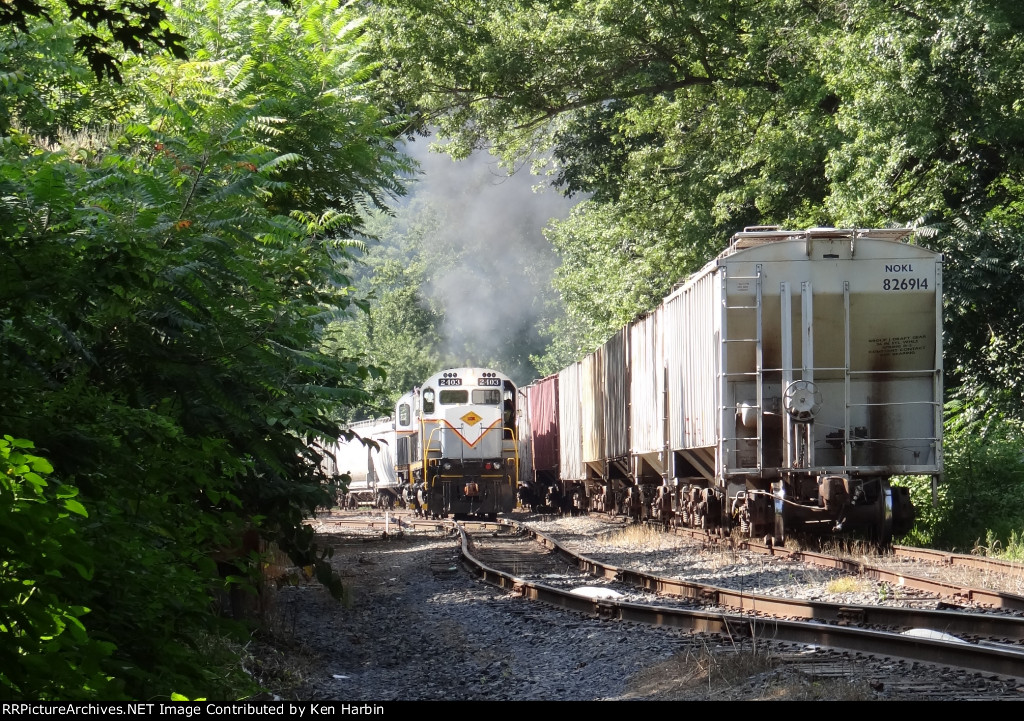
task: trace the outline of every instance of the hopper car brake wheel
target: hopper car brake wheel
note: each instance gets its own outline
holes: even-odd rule
[[[822,395],[813,382],[804,380],[800,380],[790,383],[784,394],[783,403],[786,410],[796,422],[808,422],[816,416],[822,405]]]

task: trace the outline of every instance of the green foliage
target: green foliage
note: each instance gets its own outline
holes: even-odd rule
[[[551,224],[545,233],[563,260],[555,272],[554,283],[567,309],[566,316],[555,320],[547,330],[555,340],[545,355],[536,359],[542,374],[554,372],[598,347],[616,330],[640,314],[656,306],[679,279],[700,268],[709,245],[706,239],[695,239],[692,245],[670,243],[651,223],[652,217],[642,218],[633,213],[623,213],[623,207],[584,202],[574,208],[569,218],[564,221]]]
[[[438,313],[422,296],[419,289],[422,281],[414,267],[403,267],[395,260],[385,260],[380,265],[372,264],[375,269],[368,282],[373,300],[369,312],[343,323],[333,324],[325,342],[325,351],[335,354],[361,352],[370,364],[387,371],[375,374],[367,379],[366,386],[375,403],[352,408],[344,420],[391,415],[396,398],[419,383],[439,366],[437,351],[439,343],[436,327],[439,322]]]
[[[910,540],[942,548],[968,552],[983,541],[989,546],[1010,544],[1024,528],[1024,502],[1024,426],[994,412],[980,413],[977,406],[952,401],[947,406],[945,436],[945,475],[939,490],[939,504],[933,508],[926,480],[912,484],[912,501],[918,509],[918,520]]]
[[[33,443],[6,435],[0,441],[0,513],[4,520],[0,528],[0,653],[0,694],[6,699],[41,700],[121,699],[120,686],[103,671],[103,661],[111,654],[114,645],[91,637],[81,619],[91,610],[79,602],[74,591],[76,581],[91,580],[94,573],[94,551],[80,542],[80,522],[90,514],[78,499],[78,489],[47,478],[53,469],[48,460],[32,453]]]
[[[828,185],[822,181],[829,146],[837,137],[819,72],[803,73],[817,58],[811,32],[828,28],[797,3],[723,3],[713,0],[691,4],[684,14],[669,3],[572,2],[553,4],[406,3],[396,0],[372,20],[384,78],[394,95],[417,106],[450,140],[449,151],[457,157],[490,142],[510,166],[533,158],[569,193],[588,193],[592,199],[547,233],[563,259],[555,282],[568,316],[547,329],[558,345],[536,361],[547,370],[598,345],[614,328],[650,307],[679,279],[705,263],[732,232],[746,225],[798,219],[818,224],[828,220],[820,210]]]
[[[383,372],[374,374],[365,382],[374,402],[349,408],[342,419],[346,421],[390,415],[397,398],[436,370],[440,363],[438,352],[440,341],[437,329],[442,320],[440,310],[423,295],[423,287],[427,280],[426,262],[420,256],[421,244],[427,244],[436,227],[428,212],[417,216],[406,226],[398,219],[409,215],[408,209],[399,209],[396,216],[373,214],[367,218],[366,232],[377,240],[370,245],[361,265],[353,273],[354,282],[372,300],[366,313],[331,325],[325,340],[326,352],[342,357],[355,353]]]
[[[259,555],[243,549],[243,537],[274,543],[339,594],[341,588],[304,519],[334,500],[335,490],[320,469],[322,443],[336,438],[338,409],[370,401],[363,384],[376,373],[355,355],[339,358],[321,350],[328,325],[362,311],[348,274],[360,221],[354,210],[378,205],[402,187],[398,173],[407,166],[392,144],[385,119],[359,96],[366,69],[356,34],[344,30],[358,18],[329,0],[313,1],[287,13],[244,2],[190,6],[197,36],[193,62],[133,59],[121,66],[129,89],[108,96],[117,102],[119,123],[99,132],[82,104],[58,104],[52,116],[41,110],[66,82],[52,64],[38,66],[47,82],[33,91],[29,64],[24,85],[0,86],[0,96],[15,115],[0,144],[0,257],[0,425],[16,437],[31,438],[45,451],[60,478],[78,488],[90,515],[75,526],[76,547],[88,550],[90,578],[73,578],[56,565],[75,607],[90,608],[90,637],[117,645],[99,663],[129,698],[223,698],[248,691],[213,667],[208,641],[241,629],[216,616],[213,591],[247,585]],[[253,13],[272,19],[256,28],[274,35],[266,38],[248,31]],[[81,696],[98,685],[91,676],[82,681]],[[25,38],[24,53],[44,50]],[[77,74],[83,93],[94,88]],[[58,143],[28,134],[37,129]]]
[[[1024,309],[1024,230],[1016,217],[971,224],[958,220],[945,227],[935,243],[945,254],[944,282],[947,382],[959,388],[958,397],[969,400],[977,415],[991,411],[1024,423],[1024,325],[1021,320]]]
[[[388,100],[417,108],[420,122],[438,127],[455,157],[491,144],[510,166],[532,161],[568,193],[589,194],[590,201],[550,233],[564,263],[556,282],[569,314],[545,368],[592,348],[615,325],[649,306],[644,304],[713,255],[731,233],[754,224],[876,226],[928,223],[943,233],[928,243],[947,251],[952,271],[975,270],[979,294],[948,273],[952,315],[946,347],[959,351],[952,380],[975,382],[992,396],[1002,388],[1021,388],[1020,346],[1008,326],[1021,315],[1015,285],[994,286],[996,272],[1012,279],[1020,214],[1024,125],[1021,114],[1024,12],[1010,0],[880,3],[875,0],[812,3],[699,0],[686,5],[658,0],[635,2],[488,3],[387,0],[370,22]],[[987,316],[1000,320],[987,343]],[[997,374],[982,372],[994,356]]]
[[[124,153],[107,152],[96,168],[86,168],[57,153],[35,153],[5,165],[5,240],[3,365],[6,423],[21,435],[35,435],[65,475],[74,477],[95,511],[83,535],[98,552],[98,574],[80,596],[96,611],[98,629],[117,640],[134,693],[159,679],[179,690],[202,691],[186,682],[195,664],[178,634],[209,627],[207,591],[217,572],[201,555],[231,545],[249,524],[260,524],[265,536],[311,565],[316,554],[297,528],[304,516],[333,497],[320,476],[313,438],[335,433],[327,412],[338,399],[363,397],[358,378],[315,351],[319,325],[348,306],[336,278],[343,247],[300,222],[261,212],[259,189],[271,181],[272,156],[265,151],[236,152],[230,147],[242,122],[229,111],[215,133],[193,124],[172,135],[137,127],[120,140]],[[153,597],[154,586],[174,589],[167,597]]]
[[[75,50],[84,56],[98,78],[107,77],[120,81],[118,57],[124,51],[141,53],[149,49],[163,49],[180,58],[185,57],[182,42],[185,38],[168,25],[164,8],[159,2],[113,4],[94,0],[76,0],[72,2],[25,0],[11,0],[0,5],[0,24],[12,26],[22,32],[29,32],[31,18],[43,18],[55,24],[68,23],[72,26]]]
[[[141,68],[137,78],[144,88],[154,82],[165,91],[184,84],[199,94],[205,91],[195,83],[213,81],[236,97],[236,102],[259,110],[251,119],[253,135],[291,159],[281,167],[276,177],[284,184],[271,189],[270,208],[283,215],[297,209],[319,215],[329,209],[344,216],[354,226],[358,214],[383,209],[389,196],[404,194],[404,178],[413,172],[411,161],[395,151],[392,140],[398,129],[388,117],[367,102],[367,84],[376,66],[363,51],[363,18],[340,0],[295,3],[295,12],[281,12],[261,0],[212,0],[177,4],[170,12],[172,20],[190,28],[189,63],[162,64],[160,75],[154,78],[152,64]]]
[[[916,513],[914,527],[899,542],[903,544],[924,547],[933,547],[934,540],[936,527],[944,520],[951,511],[951,506],[948,500],[948,485],[939,483],[933,496],[931,477],[896,477],[897,484],[906,487],[910,490],[910,499]]]
[[[984,541],[977,541],[971,552],[979,555],[1017,562],[1024,561],[1024,532],[1011,531],[1009,537],[1005,541],[999,538],[995,532],[988,530]]]
[[[116,120],[122,113],[126,102],[130,102],[131,92],[128,88],[96,83],[90,69],[74,58],[74,41],[63,24],[52,25],[41,20],[30,23],[30,34],[21,33],[8,26],[0,26],[0,134],[7,135],[12,124],[55,143],[60,134],[72,134],[87,126],[102,127]]]
[[[437,126],[452,156],[463,157],[473,148],[492,145],[510,167],[531,161],[567,193],[589,195],[568,220],[554,224],[547,234],[563,260],[555,280],[567,313],[548,328],[557,340],[535,362],[549,373],[598,345],[611,331],[654,304],[675,281],[711,258],[729,235],[747,225],[878,227],[912,224],[923,228],[919,241],[944,252],[946,386],[963,404],[951,408],[947,434],[947,476],[937,509],[931,509],[930,489],[914,480],[915,503],[923,513],[916,532],[941,544],[968,547],[990,531],[1003,543],[1021,523],[1007,508],[1021,508],[1017,429],[1024,418],[1022,227],[1024,14],[1019,3],[1006,0],[881,3],[876,0],[813,3],[700,0],[683,5],[663,0],[539,3],[387,0],[373,17],[373,40],[390,102],[417,108],[419,127]]]

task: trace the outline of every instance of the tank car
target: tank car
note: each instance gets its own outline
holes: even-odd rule
[[[557,378],[557,405],[535,406],[544,420],[531,416],[535,452],[544,444],[537,430],[557,426],[558,458],[534,457],[536,481],[550,480],[555,472],[563,489],[584,484],[588,508],[713,529],[736,527],[749,536],[782,538],[797,528],[825,534],[857,529],[884,541],[909,530],[915,514],[907,490],[889,484],[893,475],[930,475],[936,483],[942,471],[941,255],[906,242],[910,229],[817,229],[794,231],[758,226],[736,234],[719,257],[676,287],[659,307],[632,322],[583,360],[529,387],[527,393],[550,394]]]
[[[344,497],[339,499],[339,506],[354,507],[360,504],[374,505],[381,508],[393,508],[400,500],[400,486],[395,470],[394,450],[396,446],[396,434],[393,420],[388,417],[352,423],[345,429],[354,435],[349,439],[343,439],[329,448],[324,460],[324,470],[327,475],[335,477],[347,475],[349,480]]]
[[[510,513],[516,505],[519,468],[519,447],[516,430],[517,424],[518,390],[509,377],[495,370],[465,367],[445,370],[426,379],[422,386],[401,397],[396,405],[397,472],[404,483],[410,504],[423,514],[433,517],[477,517],[495,519],[498,513]]]

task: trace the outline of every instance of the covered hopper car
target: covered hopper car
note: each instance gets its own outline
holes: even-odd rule
[[[759,226],[739,232],[717,258],[673,289],[658,307],[624,327],[583,360],[527,387],[532,473],[525,481],[524,497],[535,507],[556,496],[562,510],[583,509],[625,513],[714,530],[736,527],[749,536],[782,538],[797,528],[821,534],[857,529],[884,541],[909,530],[915,514],[906,489],[890,485],[893,475],[930,475],[935,483],[942,472],[941,255],[908,242],[910,229],[817,229],[794,231]]]
[[[395,471],[394,450],[396,444],[394,423],[389,417],[351,423],[346,429],[355,435],[350,439],[343,439],[329,447],[323,463],[324,472],[330,477],[347,475],[349,479],[344,497],[339,498],[339,505],[353,507],[357,505],[372,505],[382,508],[393,508],[400,500],[401,488]]]

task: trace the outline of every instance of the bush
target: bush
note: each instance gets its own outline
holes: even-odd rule
[[[910,480],[912,502],[918,510],[918,521],[906,541],[950,550],[969,551],[981,544],[1006,547],[1024,530],[1024,433],[1019,423],[996,412],[978,414],[973,407],[952,401],[946,408],[945,441],[945,475],[939,489],[939,503],[933,507],[928,479]]]
[[[70,602],[75,584],[87,582],[92,576],[93,565],[88,547],[79,542],[75,519],[88,517],[85,508],[75,499],[78,489],[43,478],[53,470],[48,460],[30,453],[33,443],[6,435],[0,442],[0,512],[5,520],[0,528],[0,592],[0,692],[6,698],[24,700],[74,700],[123,698],[117,684],[102,671],[102,663],[114,649],[114,645],[91,638],[81,619],[90,609]]]

